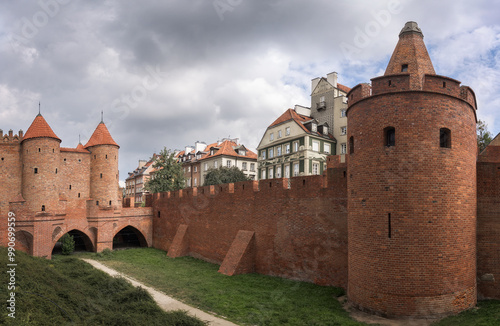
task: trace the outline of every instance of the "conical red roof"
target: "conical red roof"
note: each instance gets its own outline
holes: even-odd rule
[[[120,146],[113,140],[113,139],[106,126],[102,121],[97,127],[89,140],[84,147],[85,148],[98,145],[114,145],[118,147]]]
[[[56,135],[41,114],[38,114],[28,129],[26,133],[23,138],[23,141],[28,139],[45,137],[57,139],[57,140],[61,141],[61,139],[56,136]]]

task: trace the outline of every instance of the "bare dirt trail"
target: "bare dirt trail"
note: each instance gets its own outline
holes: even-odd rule
[[[196,317],[204,321],[208,321],[210,326],[238,326],[233,323],[200,310],[187,305],[170,297],[163,293],[145,285],[127,276],[92,259],[81,259],[93,266],[93,267],[103,271],[112,276],[121,276],[135,286],[139,286],[147,290],[160,307],[165,311],[180,310],[186,311],[191,315]]]

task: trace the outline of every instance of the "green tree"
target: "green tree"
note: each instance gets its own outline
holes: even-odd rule
[[[74,252],[75,248],[75,242],[73,236],[67,233],[64,235],[63,235],[59,241],[62,245],[62,254],[65,255],[69,255]]]
[[[487,130],[487,125],[484,121],[480,120],[479,120],[476,127],[477,133],[477,141],[479,152],[483,151],[486,147],[492,141],[492,137],[491,133]]]
[[[230,168],[224,167],[220,167],[216,169],[210,168],[208,172],[205,177],[204,186],[228,183],[232,183],[241,181],[245,181],[252,180],[245,176],[245,175],[242,171],[235,166]]]
[[[152,193],[155,193],[178,190],[184,188],[185,180],[183,172],[182,164],[175,159],[175,154],[171,150],[164,148],[156,158],[153,164],[153,168],[157,170],[149,181],[145,183],[145,189]]]

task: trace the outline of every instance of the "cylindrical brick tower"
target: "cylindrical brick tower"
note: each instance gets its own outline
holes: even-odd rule
[[[87,143],[84,147],[91,152],[90,159],[90,196],[96,206],[103,207],[109,207],[117,209],[122,207],[121,198],[119,195],[119,185],[118,156],[119,146],[112,138],[105,124],[101,121]]]
[[[474,92],[454,79],[436,75],[423,41],[423,34],[415,22],[408,22],[400,33],[398,42],[384,76],[372,79],[372,85],[361,84],[353,88],[348,95],[348,137],[349,141],[348,172],[348,299],[358,308],[389,317],[404,316],[423,317],[453,314],[474,306],[476,302],[476,105]]]
[[[61,141],[52,130],[41,114],[38,114],[24,136],[22,142],[22,194],[30,211],[34,213],[45,211],[53,214],[57,212],[59,200],[58,183],[58,176],[60,160],[60,145]]]

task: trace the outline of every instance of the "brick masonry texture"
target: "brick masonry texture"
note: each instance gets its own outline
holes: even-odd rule
[[[123,208],[118,188],[118,145],[94,145],[85,150],[81,145],[74,149],[60,147],[60,139],[36,135],[23,140],[22,133],[13,136],[11,131],[0,144],[0,175],[1,189],[0,193],[1,233],[0,245],[6,246],[8,241],[6,229],[8,213],[13,212],[16,216],[16,249],[25,251],[33,255],[50,258],[55,244],[65,233],[74,230],[81,232],[86,242],[87,249],[93,251],[101,251],[106,248],[113,249],[113,239],[117,233],[125,227],[132,226],[143,246],[152,246],[152,207],[138,208]],[[41,119],[37,117],[35,122]]]
[[[326,176],[316,176],[244,182],[233,184],[203,187],[153,195],[154,226],[153,241],[156,248],[169,250],[174,241],[180,242],[175,248],[186,248],[189,255],[220,264],[227,258],[228,270],[234,270],[238,273],[253,270],[258,273],[279,276],[321,284],[347,287],[347,242],[346,181],[345,166],[327,170]],[[243,262],[230,258],[232,254],[243,258]],[[182,224],[181,232],[185,232],[182,240],[177,233]],[[247,237],[250,233],[254,235],[251,240]],[[242,243],[235,242],[238,237]],[[233,250],[229,251],[234,241]]]

